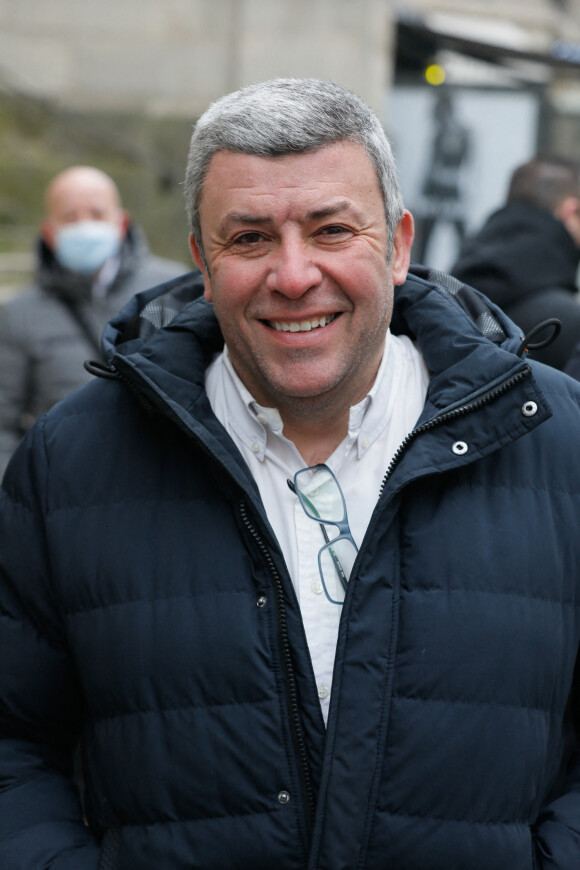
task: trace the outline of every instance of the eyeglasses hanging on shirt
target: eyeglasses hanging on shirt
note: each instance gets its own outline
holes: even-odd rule
[[[319,523],[325,542],[318,554],[319,570],[326,598],[333,604],[342,605],[352,569],[358,550],[351,533],[348,521],[345,499],[339,483],[331,469],[323,463],[300,470],[294,475],[294,479],[287,482],[291,490],[296,493],[307,516]],[[339,533],[336,538],[330,539],[325,525],[335,526]]]

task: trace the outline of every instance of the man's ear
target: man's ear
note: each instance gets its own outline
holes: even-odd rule
[[[414,236],[414,221],[410,212],[405,210],[404,214],[396,228],[394,238],[393,252],[391,258],[391,265],[394,285],[397,286],[403,284],[406,278],[410,262],[410,256],[411,248]]]
[[[54,251],[56,239],[56,229],[53,223],[48,220],[42,222],[39,230],[41,238],[50,250]]]
[[[566,224],[569,219],[578,215],[580,208],[580,199],[575,196],[567,196],[559,203],[555,211],[555,216]]]
[[[580,198],[576,196],[568,196],[563,199],[555,210],[554,215],[557,219],[561,221],[573,239],[576,245],[580,248]]]
[[[121,208],[120,215],[119,224],[122,236],[123,240],[126,235],[129,228],[130,222],[130,216],[127,210]]]
[[[198,245],[192,233],[189,238],[189,247],[195,264],[202,272],[204,279],[204,295],[207,301],[212,302],[211,284],[208,272],[205,263]]]

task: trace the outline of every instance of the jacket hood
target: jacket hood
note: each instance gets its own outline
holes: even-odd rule
[[[125,355],[140,348],[160,330],[166,330],[181,314],[185,323],[198,319],[202,322],[214,320],[213,329],[219,331],[219,327],[213,313],[213,306],[205,301],[203,295],[204,285],[202,273],[197,269],[139,293],[134,296],[105,327],[102,338],[104,359],[110,362],[115,354],[120,353]],[[207,338],[206,330],[202,329],[200,338]],[[190,305],[195,307],[189,311]],[[223,345],[220,332],[220,340]]]
[[[40,237],[37,242],[37,259],[36,280],[43,291],[75,303],[90,299],[93,281],[93,275],[83,275],[69,270],[60,265],[53,252]],[[138,262],[142,260],[148,253],[148,244],[144,233],[137,225],[130,223],[121,247],[120,254],[121,262],[114,280],[109,289],[109,293],[114,293],[116,288],[124,283],[129,274],[133,272]]]
[[[446,384],[450,370],[455,370],[454,383],[462,385],[464,393],[483,388],[484,383],[468,385],[471,370],[480,372],[486,384],[505,375],[506,371],[522,366],[522,360],[516,354],[522,343],[522,333],[507,316],[480,293],[448,275],[419,266],[412,266],[406,282],[396,289],[391,331],[395,334],[406,334],[419,344],[433,381],[439,373],[446,372]],[[156,381],[162,370],[176,382],[194,384],[202,390],[206,368],[213,356],[223,348],[223,339],[212,305],[203,298],[203,277],[198,270],[136,295],[106,327],[103,334],[103,355],[113,372],[123,360],[132,368],[141,369]],[[450,397],[448,387],[437,401],[444,404]],[[477,354],[478,365],[469,366],[469,357]]]
[[[502,307],[521,301],[522,297],[529,296],[548,289],[558,289],[576,293],[576,274],[580,258],[580,251],[564,224],[547,211],[525,204],[513,202],[493,213],[478,234],[465,241],[458,259],[452,270],[453,276],[483,292],[494,302]]]
[[[193,271],[137,294],[128,303],[109,323],[104,331],[103,340],[106,359],[110,360],[115,353],[120,352],[125,354],[138,348],[160,329],[171,326],[175,328],[187,324],[191,327],[195,321],[214,321],[214,327],[220,331],[211,305],[203,299],[204,282],[200,270]],[[433,291],[442,299],[453,302],[449,310],[470,322],[477,335],[491,340],[497,345],[508,343],[510,350],[518,346],[522,339],[521,330],[495,305],[480,292],[447,274],[425,266],[412,264],[406,282],[395,290],[395,302],[391,328],[395,334],[404,333],[412,335],[403,313],[409,310],[409,301],[416,297],[417,289],[421,286],[426,294]]]
[[[89,365],[91,373],[123,382],[147,413],[170,420],[226,470],[243,492],[257,493],[256,484],[236,447],[213,413],[205,389],[205,372],[213,357],[222,350],[224,342],[214,311],[203,295],[203,278],[197,271],[138,295],[107,325],[103,337],[105,366]],[[415,266],[402,286],[396,288],[391,329],[394,334],[405,334],[418,343],[431,376],[426,401],[414,432],[448,415],[463,415],[476,407],[487,406],[490,401],[530,375],[530,365],[521,358],[522,334],[506,315],[475,290],[446,275]],[[464,463],[493,450],[507,438],[512,441],[527,431],[530,425],[519,409],[530,397],[529,390],[524,397],[520,393],[511,415],[497,414],[477,419],[477,449],[460,459]],[[417,473],[414,463],[405,462],[389,485],[399,487],[409,474]],[[426,438],[427,451],[411,451],[417,462],[429,469],[434,461]],[[458,457],[446,449],[445,462],[457,463]],[[533,425],[540,421],[540,413],[533,418]],[[256,509],[261,511],[260,500],[256,497]],[[548,413],[539,397],[536,402]]]

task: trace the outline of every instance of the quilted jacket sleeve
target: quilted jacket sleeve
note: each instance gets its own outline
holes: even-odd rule
[[[13,329],[11,321],[10,306],[0,308],[0,480],[12,454],[20,441],[22,417],[26,401],[27,381],[29,374],[29,359],[25,349]]]
[[[29,434],[7,474],[0,495],[0,694],[0,867],[7,870],[96,870],[99,863],[99,848],[91,832],[84,824],[80,802],[72,777],[72,760],[83,714],[82,697],[73,665],[60,627],[58,610],[51,597],[49,556],[45,541],[41,491],[45,468],[40,425]]]

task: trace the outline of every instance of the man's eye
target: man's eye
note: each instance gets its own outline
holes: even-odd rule
[[[339,235],[348,232],[345,227],[338,225],[331,225],[322,228],[321,233],[325,235]]]
[[[257,232],[247,232],[238,236],[233,240],[234,244],[245,245],[251,245],[256,244],[262,241],[263,237],[261,233]]]

